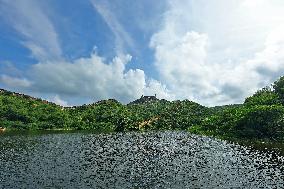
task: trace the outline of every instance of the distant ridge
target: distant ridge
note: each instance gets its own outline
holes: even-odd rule
[[[120,105],[120,102],[115,99],[110,99],[102,100],[88,104],[84,104],[75,106],[71,106],[63,107],[47,100],[30,96],[22,93],[14,92],[4,89],[0,88],[0,94],[11,96],[14,96],[22,98],[33,101],[39,101],[45,104],[48,104],[60,106],[60,107],[68,109],[73,109],[81,107],[95,106],[97,105],[109,103],[119,103]],[[146,96],[142,95],[141,98],[137,99],[134,101],[129,103],[129,105],[136,104],[144,104],[161,101],[167,101],[164,99],[161,100],[156,97],[156,95],[152,96]]]
[[[60,105],[54,103],[47,100],[46,100],[39,98],[34,97],[24,94],[10,91],[0,88],[0,94],[9,96],[13,96],[23,98],[27,100],[34,101],[38,101],[43,103],[46,104],[54,105],[59,106],[63,108],[70,109],[72,109],[80,107],[85,107],[98,105],[102,104],[111,103],[121,103],[115,99],[112,99],[102,100],[88,104],[84,104],[76,106],[68,106],[64,107]]]
[[[99,105],[115,104],[121,104],[120,102],[115,99],[109,99],[105,100],[102,100],[88,104],[79,105],[63,107],[66,109],[71,109],[82,108],[86,108]]]
[[[52,102],[45,100],[44,100],[40,98],[33,97],[25,94],[14,92],[13,92],[3,89],[0,88],[0,94],[2,94],[7,95],[14,96],[22,98],[33,101],[40,101],[45,104],[48,104],[60,106],[61,105],[58,105]]]

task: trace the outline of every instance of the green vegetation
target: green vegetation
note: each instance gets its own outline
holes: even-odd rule
[[[25,95],[15,93],[4,90],[0,90],[0,127],[8,128],[6,130],[49,130],[60,129],[110,131],[157,130],[186,130],[193,133],[213,136],[228,139],[244,139],[265,140],[284,141],[284,77],[282,77],[269,87],[264,88],[258,91],[252,96],[247,98],[243,104],[221,106],[209,108],[187,100],[170,102],[165,100],[159,100],[154,97],[143,97],[127,105],[124,105],[113,99],[101,101],[93,104],[74,107],[62,107],[52,103]]]
[[[241,139],[248,140],[246,139],[263,140],[284,141],[284,77],[282,77],[274,83],[271,87],[266,87],[256,92],[253,96],[246,98],[244,104],[239,105],[225,106],[218,109],[214,108],[213,113],[209,116],[202,120],[201,124],[194,127],[190,127],[188,130],[194,133],[208,135],[228,139]]]

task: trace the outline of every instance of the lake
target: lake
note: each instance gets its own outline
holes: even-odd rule
[[[180,131],[164,131],[141,133],[137,132],[105,134],[79,132],[47,133],[49,132],[20,134],[14,133],[0,134],[0,189],[15,188],[284,188],[284,158],[278,152],[261,151],[251,148],[208,137],[199,136]]]

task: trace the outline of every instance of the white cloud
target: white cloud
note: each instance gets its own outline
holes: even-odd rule
[[[15,65],[11,63],[13,62],[7,61],[0,61],[0,75],[6,75],[4,74],[8,73],[13,76],[16,77],[21,77],[22,73],[23,72],[16,67],[15,66]]]
[[[166,88],[157,81],[150,79],[148,83],[143,70],[135,69],[126,70],[125,65],[132,60],[130,55],[123,55],[124,46],[127,45],[133,48],[134,44],[132,39],[110,11],[108,5],[104,2],[92,1],[95,8],[103,18],[115,35],[118,55],[111,62],[107,62],[104,58],[99,56],[94,52],[88,57],[83,57],[71,62],[66,61],[62,56],[62,51],[55,28],[38,1],[33,0],[19,1],[21,0],[12,1],[4,0],[0,2],[1,16],[6,18],[10,22],[14,29],[24,37],[24,41],[21,43],[31,50],[34,57],[38,62],[25,72],[26,77],[16,77],[12,74],[8,75],[1,75],[0,81],[4,86],[16,88],[26,91],[32,91],[38,96],[44,96],[45,98],[62,105],[67,105],[67,102],[62,99],[62,97],[67,98],[71,104],[77,104],[75,99],[82,98],[88,101],[94,101],[111,98],[114,98],[126,103],[137,98],[146,93],[148,94],[152,93],[165,98],[167,95]]]
[[[25,74],[4,75],[1,71],[0,83],[17,88],[27,88],[31,91],[35,91],[39,93],[53,95],[50,99],[64,104],[62,97],[66,98],[79,97],[90,99],[94,101],[109,98],[115,98],[123,102],[127,102],[139,98],[142,94],[149,95],[157,94],[158,98],[175,99],[190,99],[206,105],[214,105],[240,102],[259,88],[269,84],[279,76],[283,74],[284,68],[284,3],[279,0],[235,0],[231,1],[223,0],[210,1],[204,0],[194,1],[168,0],[168,8],[158,29],[151,39],[150,46],[155,52],[155,66],[159,74],[160,82],[146,76],[143,70],[137,69],[126,70],[126,65],[131,61],[131,57],[123,53],[126,47],[134,48],[133,40],[111,11],[112,7],[107,2],[96,0],[91,1],[96,11],[100,14],[115,36],[117,56],[110,62],[93,52],[89,57],[83,57],[71,62],[64,60],[57,33],[53,24],[46,14],[43,6],[36,0],[16,1],[1,0],[0,5],[0,16],[7,18],[15,30],[21,34],[23,38],[22,42],[32,53],[38,63],[33,65]]]
[[[105,59],[99,56],[95,52],[89,57],[77,59],[73,62],[47,62],[34,64],[28,72],[28,79],[17,78],[4,75],[0,76],[0,83],[7,85],[5,86],[41,93],[36,95],[44,94],[45,98],[63,106],[72,105],[77,105],[76,99],[81,98],[93,102],[104,99],[109,99],[113,98],[125,103],[132,101],[138,98],[142,95],[152,95],[157,94],[158,99],[159,98],[173,99],[166,87],[156,80],[151,79],[148,80],[143,71],[138,69],[125,70],[125,65],[131,61],[131,56],[127,55],[116,57],[110,62],[106,62]],[[68,102],[62,99],[63,96]]]
[[[31,86],[32,84],[29,80],[25,78],[21,78],[11,77],[7,75],[0,75],[0,84],[3,84],[10,87],[17,88],[26,88]]]
[[[46,7],[41,7],[39,1],[33,0],[12,0],[14,1],[6,0],[2,0],[0,3],[0,16],[6,18],[12,25],[14,29],[22,35],[23,39],[22,44],[28,48],[32,53],[32,54],[37,60],[44,61],[52,59],[59,59],[62,54],[57,34],[53,25],[49,19],[44,12]]]
[[[52,98],[48,99],[48,101],[54,102],[56,104],[64,107],[68,107],[69,106],[67,102],[67,101],[62,100],[59,95],[56,95]]]
[[[284,4],[273,4],[273,2],[263,0],[262,3],[238,1],[228,1],[220,0],[212,2],[210,1],[185,1],[171,0],[169,3],[169,10],[165,13],[161,28],[153,35],[150,45],[155,51],[155,66],[160,74],[161,80],[178,99],[188,98],[199,102],[206,105],[214,105],[230,103],[238,103],[259,88],[269,84],[283,73],[284,69],[284,57],[283,16]],[[260,9],[272,14],[263,16],[263,12],[255,11],[260,15],[253,15],[252,7],[256,6]],[[257,20],[258,16],[262,16],[262,20]]]
[[[150,79],[146,87],[144,87],[144,91],[143,94],[149,96],[156,95],[159,99],[163,99],[174,100],[175,98],[174,94],[173,94],[167,89],[165,85],[161,84],[159,81],[152,79]]]
[[[204,34],[200,34],[196,32],[189,32],[180,38],[176,36],[167,36],[167,32],[163,33],[165,32],[156,34],[152,39],[151,46],[155,48],[156,52],[156,66],[161,76],[161,80],[167,84],[172,92],[177,95],[176,98],[189,98],[192,100],[200,100],[197,98],[202,98],[202,96],[211,95],[210,93],[215,93],[214,86],[209,83],[211,81],[206,79],[210,77],[211,74],[208,68],[205,64],[206,56],[207,36]],[[206,88],[211,90],[205,90],[201,92],[198,88]],[[161,40],[162,37],[166,40]]]
[[[115,37],[116,43],[116,52],[117,54],[121,54],[124,53],[125,47],[129,47],[133,49],[131,50],[135,50],[135,47],[133,39],[130,36],[124,28],[117,19],[113,12],[115,10],[111,10],[109,5],[107,1],[95,0],[93,0],[91,1],[95,9],[102,17],[110,29],[113,33]]]
[[[37,91],[49,93],[61,94],[65,96],[75,97],[78,96],[87,98],[95,101],[103,99],[114,98],[122,102],[126,103],[137,98],[146,93],[152,92],[152,95],[156,93],[160,97],[164,97],[166,95],[166,90],[159,82],[152,80],[148,83],[143,70],[135,69],[126,70],[125,66],[131,59],[130,55],[115,57],[112,61],[108,63],[101,57],[94,53],[90,57],[78,59],[71,63],[69,62],[52,62],[35,64],[30,71],[30,78],[33,82],[32,88]]]

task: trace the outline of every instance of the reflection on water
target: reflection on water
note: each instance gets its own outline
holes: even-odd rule
[[[223,141],[189,134],[184,132],[153,132],[151,133],[134,133],[100,134],[73,133],[57,134],[21,135],[0,136],[0,188],[100,188],[233,188],[284,188],[283,157],[271,152],[261,152]]]

